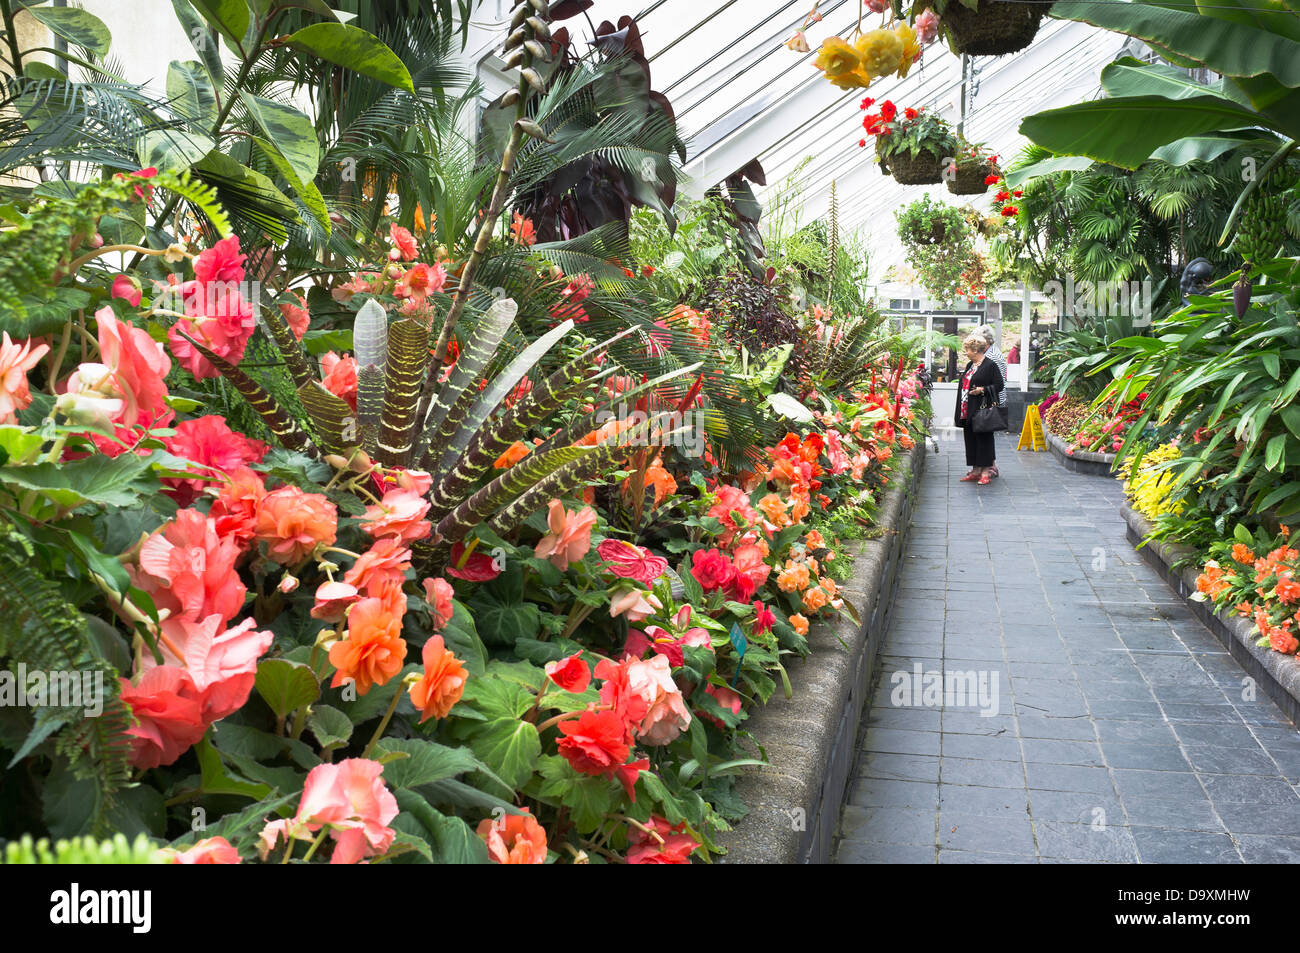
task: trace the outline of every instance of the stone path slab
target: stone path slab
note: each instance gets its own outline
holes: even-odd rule
[[[1001,477],[985,488],[957,481],[965,471],[959,431],[940,431],[923,478],[889,631],[883,643],[871,703],[837,837],[836,863],[1300,863],[1300,734],[1126,541],[1118,481],[1066,472],[1048,453],[1015,452],[1014,436],[997,435]]]

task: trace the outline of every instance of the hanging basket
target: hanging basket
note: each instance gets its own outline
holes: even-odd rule
[[[1041,21],[1052,5],[1048,3],[1004,2],[1000,0],[979,0],[978,8],[973,10],[957,0],[950,0],[940,20],[947,31],[952,53],[979,56],[996,56],[1017,52],[1029,46],[1039,30]]]
[[[910,185],[936,184],[943,181],[943,168],[942,161],[926,150],[922,149],[914,157],[905,151],[888,157],[880,156],[880,164],[885,174],[892,175],[899,184]]]
[[[989,189],[985,179],[994,172],[991,163],[979,163],[975,164],[958,165],[954,177],[949,179],[946,184],[949,192],[955,195],[972,195],[983,194]]]

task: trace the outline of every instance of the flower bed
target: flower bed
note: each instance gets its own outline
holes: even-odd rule
[[[1190,546],[1150,539],[1155,527],[1152,522],[1126,505],[1121,512],[1128,526],[1128,539],[1179,595],[1185,598],[1189,607],[1225,647],[1247,675],[1272,699],[1293,722],[1300,722],[1300,665],[1294,655],[1287,655],[1260,645],[1259,632],[1250,620],[1242,616],[1219,610],[1213,600],[1196,598],[1200,593],[1197,580],[1205,574],[1196,568],[1197,552]]]

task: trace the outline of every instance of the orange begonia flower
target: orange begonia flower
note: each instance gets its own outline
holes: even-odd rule
[[[463,695],[468,676],[467,668],[452,652],[446,649],[442,636],[436,634],[426,642],[422,652],[424,675],[411,685],[409,692],[412,703],[422,712],[421,723],[431,717],[444,718]]]

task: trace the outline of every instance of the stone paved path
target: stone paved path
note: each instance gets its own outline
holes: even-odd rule
[[[837,840],[837,863],[1300,862],[1300,734],[1263,693],[1251,698],[1243,671],[1126,541],[1117,481],[1067,473],[1049,454],[1014,452],[1014,436],[997,435],[1001,479],[986,488],[956,482],[965,471],[959,433],[940,432],[940,455],[931,454],[924,475],[891,626],[881,650],[873,698]],[[904,697],[904,688],[925,687],[924,673],[984,676],[984,697],[955,683],[949,697]]]

